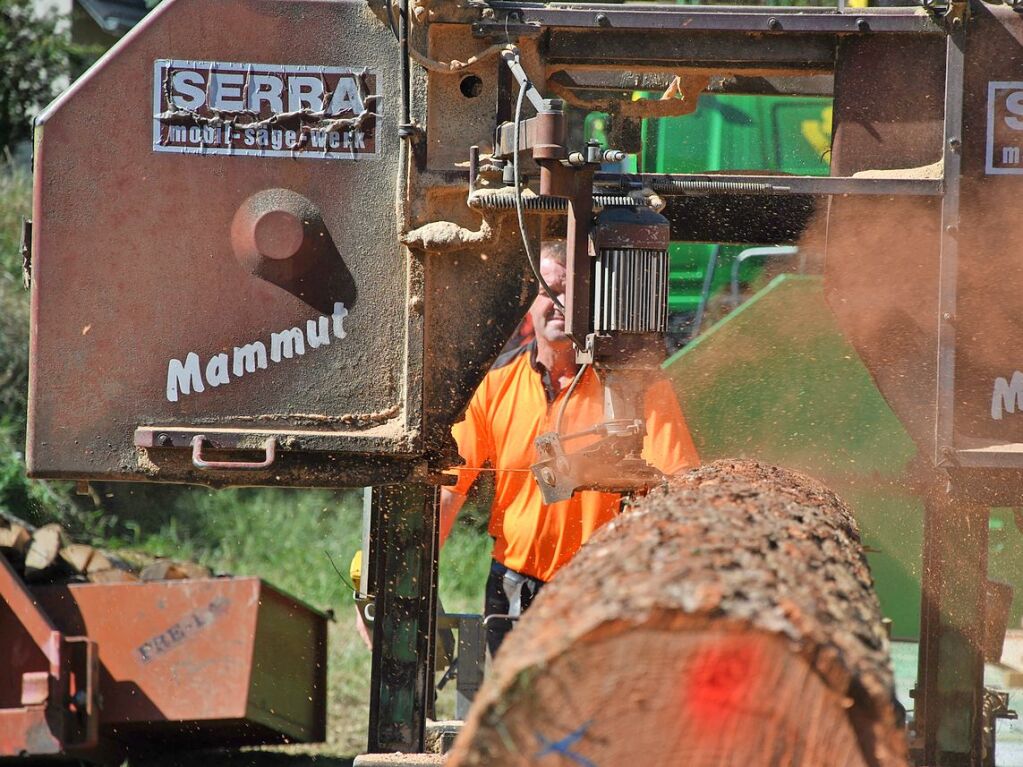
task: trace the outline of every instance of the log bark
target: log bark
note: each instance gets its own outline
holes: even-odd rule
[[[521,764],[766,765],[907,765],[905,734],[897,724],[893,703],[893,679],[881,613],[853,517],[839,498],[818,483],[792,472],[745,461],[719,462],[693,470],[645,498],[600,531],[540,594],[505,642],[455,744],[448,766]]]

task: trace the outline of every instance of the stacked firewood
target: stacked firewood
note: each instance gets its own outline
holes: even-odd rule
[[[121,557],[88,544],[73,542],[60,525],[53,523],[37,527],[10,515],[0,514],[0,554],[26,582],[35,583],[85,582],[102,583],[167,580],[211,577],[210,569],[197,564],[157,558],[134,552],[124,552]]]

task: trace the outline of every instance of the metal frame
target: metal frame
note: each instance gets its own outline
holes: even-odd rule
[[[844,195],[848,194],[889,196],[894,195],[941,196],[949,181],[940,178],[928,179],[892,176],[872,178],[778,175],[728,174],[619,174],[597,173],[595,179],[597,185],[608,187],[621,186],[623,181],[631,188],[649,187],[661,194],[672,195],[740,194],[745,195]],[[955,181],[958,191],[958,177]]]
[[[855,13],[823,8],[788,7],[710,6],[673,6],[653,3],[615,4],[576,4],[568,5],[495,1],[486,4],[494,13],[494,18],[473,23],[473,32],[480,36],[498,35],[504,38],[537,33],[541,27],[554,28],[658,30],[684,30],[688,32],[783,32],[845,34],[860,34],[872,32],[916,34],[944,34],[943,25],[921,8],[855,9]]]
[[[9,610],[9,618],[20,625],[32,645],[46,659],[46,670],[26,671],[21,676],[20,707],[0,708],[0,740],[6,748],[15,748],[27,754],[41,755],[92,752],[99,746],[98,665],[96,643],[85,637],[69,637],[60,632],[28,591],[4,556],[0,555],[0,610]]]
[[[446,677],[454,676],[456,681],[455,718],[461,720],[465,720],[475,696],[482,684],[484,672],[486,644],[483,616],[478,614],[445,613],[439,617],[438,626],[441,630],[453,630],[457,632],[457,652]],[[446,680],[442,679],[438,686],[438,690]]]
[[[955,374],[955,346],[956,336],[955,321],[957,301],[959,220],[965,32],[962,25],[948,36],[946,48],[945,113],[942,157],[944,168],[939,262],[938,341],[935,446],[934,462],[938,467],[951,465],[949,459],[954,450]]]
[[[375,598],[368,749],[370,753],[420,752],[424,749],[426,720],[432,705],[434,640],[436,628],[439,489],[436,485],[416,484],[372,487],[372,513],[374,521],[371,542]]]
[[[496,1],[490,4],[492,17],[472,23],[475,36],[486,37],[545,34],[547,61],[561,85],[591,92],[623,90],[623,82],[614,76],[625,66],[648,66],[665,73],[669,62],[683,69],[712,72],[712,63],[739,73],[761,62],[783,77],[805,73],[813,78],[835,67],[830,57],[841,35],[942,35],[945,39],[944,117],[941,177],[919,179],[891,172],[875,178],[766,176],[743,174],[596,174],[594,181],[600,190],[618,194],[647,187],[662,195],[813,195],[910,195],[941,198],[934,463],[939,467],[955,466],[954,421],[955,354],[965,33],[963,4],[931,9],[842,10],[579,4],[570,6]],[[935,479],[925,521],[923,592],[916,729],[923,763],[936,765],[971,764],[982,751],[983,656],[977,632],[984,624],[986,572],[986,508],[958,503]],[[1023,448],[1011,455],[1012,465],[1023,466]],[[682,29],[686,35],[686,46],[670,42]],[[978,464],[996,457],[973,451]]]
[[[937,488],[925,505],[921,619],[921,637],[919,651],[914,723],[916,763],[937,767],[979,764],[984,734],[983,699],[984,658],[983,654],[987,573],[988,507],[957,503]]]

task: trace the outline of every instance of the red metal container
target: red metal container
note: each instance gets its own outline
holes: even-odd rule
[[[143,583],[77,584],[32,588],[36,605],[63,637],[86,637],[95,648],[99,668],[92,697],[97,703],[98,741],[69,749],[75,756],[97,756],[173,740],[178,746],[197,747],[322,740],[325,733],[326,653],[326,617],[256,578],[216,578]],[[34,752],[31,739],[14,730],[24,718],[0,716],[0,757]],[[17,648],[4,648],[10,637],[0,636],[0,653],[8,649],[16,667],[20,657],[30,664],[33,655]],[[0,608],[12,605],[14,618],[25,612],[3,592]],[[58,737],[46,743],[50,753]],[[19,710],[8,701],[8,710]]]
[[[39,602],[63,633],[89,636],[99,647],[100,683],[103,702],[100,732],[130,742],[136,733],[151,741],[156,723],[160,734],[188,733],[189,742],[206,741],[216,744],[323,740],[325,728],[326,656],[326,617],[256,578],[222,578],[129,584],[77,584],[34,589]]]

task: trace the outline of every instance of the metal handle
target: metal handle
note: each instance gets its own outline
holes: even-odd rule
[[[208,461],[203,459],[201,454],[203,445],[206,439],[205,435],[196,435],[191,439],[192,453],[192,462],[195,467],[201,469],[257,470],[267,468],[274,463],[276,456],[276,438],[270,436],[264,441],[265,458],[262,462]]]

